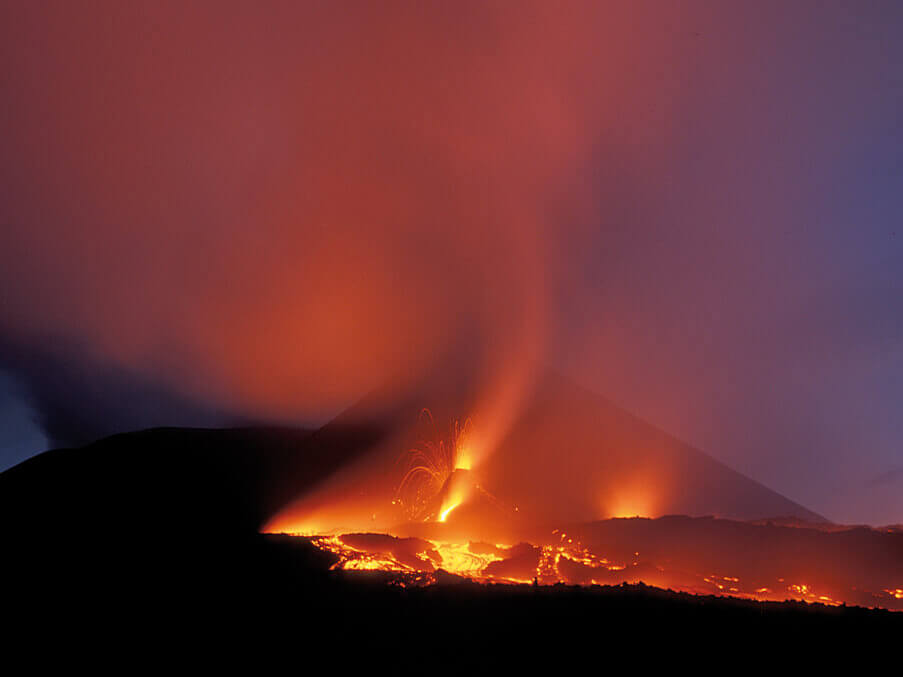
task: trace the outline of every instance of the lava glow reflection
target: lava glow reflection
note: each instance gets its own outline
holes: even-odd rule
[[[653,517],[657,515],[655,490],[653,478],[635,478],[628,482],[624,482],[609,496],[602,498],[602,513],[606,516],[616,518],[645,517]]]

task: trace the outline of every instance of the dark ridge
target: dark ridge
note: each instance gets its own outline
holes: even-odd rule
[[[452,671],[492,669],[508,674],[534,674],[539,665],[562,671],[627,659],[637,666],[649,666],[653,653],[669,664],[679,661],[711,665],[715,655],[736,661],[739,654],[784,661],[789,649],[818,653],[829,645],[832,658],[846,647],[859,652],[903,631],[903,613],[795,602],[759,602],[673,592],[645,585],[583,586],[482,585],[439,571],[436,586],[406,587],[396,574],[328,570],[335,559],[301,538],[257,535],[242,544],[212,541],[202,566],[183,567],[164,576],[135,577],[135,569],[104,569],[103,586],[98,587],[98,576],[82,566],[41,577],[33,571],[17,572],[11,592],[5,598],[4,616],[18,621],[8,639],[37,630],[39,641],[60,651],[70,643],[96,651],[98,657],[122,650],[148,661],[173,654],[200,656],[206,662],[233,661],[247,651],[257,665],[271,660],[326,663],[339,672],[377,666],[442,674]]]
[[[380,438],[383,431],[372,425],[330,424],[317,431],[285,428],[205,429],[160,428],[112,436],[79,449],[57,449],[40,454],[0,474],[0,528],[4,532],[63,534],[110,532],[124,534],[197,530],[203,533],[255,533],[267,519],[292,498],[366,450]]]

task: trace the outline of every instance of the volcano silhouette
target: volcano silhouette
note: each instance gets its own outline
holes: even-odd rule
[[[420,409],[431,406],[439,430],[467,411],[464,398],[445,395],[416,395],[390,405],[375,393],[315,432],[249,428],[237,430],[158,429],[114,436],[79,449],[57,450],[38,455],[0,475],[0,528],[6,532],[100,528],[120,530],[202,527],[206,530],[255,531],[296,499],[356,465],[365,471],[350,474],[361,482],[372,483],[366,468],[394,468],[390,460],[418,441]],[[546,376],[496,450],[478,470],[479,480],[492,495],[493,505],[516,506],[522,519],[546,522],[588,521],[618,514],[620,501],[627,513],[710,515],[740,519],[788,517],[821,523],[825,519],[620,409],[606,399],[555,375]]]
[[[712,457],[631,414],[606,399],[558,375],[546,373],[495,450],[474,469],[472,483],[481,485],[482,491],[474,494],[485,509],[487,519],[496,519],[499,505],[516,510],[518,521],[552,523],[591,521],[609,517],[670,515],[713,516],[742,520],[786,518],[824,524],[825,518],[732,469]],[[416,423],[422,407],[428,407],[434,416],[433,433],[443,434],[470,411],[470,397],[458,388],[422,394],[379,414],[381,422],[392,421],[383,467],[392,455],[417,444],[420,437],[431,434]],[[348,423],[372,417],[384,399],[373,395],[345,412],[335,423]],[[439,495],[433,513],[447,500]],[[468,511],[456,509],[449,520]],[[373,474],[363,470],[370,486]],[[363,486],[346,489],[355,492],[365,491]],[[379,458],[378,450],[370,458]]]

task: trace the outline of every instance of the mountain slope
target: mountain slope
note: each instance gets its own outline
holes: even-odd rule
[[[546,376],[532,399],[495,454],[490,457],[485,470],[493,490],[501,498],[517,502],[521,509],[559,521],[588,520],[614,516],[681,514],[708,515],[741,519],[789,516],[822,523],[824,518],[745,476],[627,412],[602,397],[553,374]]]
[[[790,517],[810,522],[826,522],[824,518],[620,408],[607,399],[553,373],[545,373],[496,447],[474,466],[475,480],[505,505],[518,507],[519,519],[528,523],[579,522],[620,516],[707,515],[743,520],[779,517]],[[391,421],[385,446],[368,457],[370,466],[344,470],[345,478],[332,482],[325,494],[326,501],[342,495],[377,494],[376,484],[398,484],[398,456],[424,439],[448,441],[453,427],[471,415],[476,434],[494,422],[482,419],[474,395],[459,387],[435,387],[380,411],[381,420]],[[373,414],[385,399],[374,393],[344,413],[339,420],[353,421]],[[424,425],[421,409],[430,409],[434,423]]]

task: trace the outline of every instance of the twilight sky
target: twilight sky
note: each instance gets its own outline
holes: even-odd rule
[[[540,365],[548,364],[759,481],[835,521],[880,523],[903,522],[903,4],[896,1],[664,2],[30,2],[0,2],[0,375],[0,469],[52,445],[79,443],[110,432],[154,425],[220,425],[249,419],[317,423],[378,384],[409,385],[431,370],[468,366],[503,420]]]

